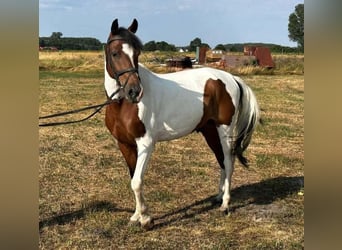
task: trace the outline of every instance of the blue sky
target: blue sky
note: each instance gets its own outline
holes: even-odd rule
[[[139,27],[137,33],[138,37],[145,43],[152,40],[163,41],[179,46],[189,45],[190,41],[197,37],[212,47],[218,44],[253,42],[275,43],[281,45],[295,47],[296,43],[289,41],[288,34],[288,18],[297,4],[305,2],[303,0],[176,0],[73,0],[39,0],[39,36],[50,36],[52,32],[62,32],[64,37],[94,37],[105,43],[108,36],[112,22],[115,18],[119,18],[119,26],[129,27],[134,17],[139,21]]]

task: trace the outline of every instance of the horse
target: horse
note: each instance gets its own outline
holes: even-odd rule
[[[155,74],[137,61],[143,47],[141,40],[135,34],[139,24],[135,18],[128,28],[118,27],[118,18],[112,22],[110,33],[104,49],[104,85],[107,98],[112,102],[106,107],[105,116],[105,125],[117,141],[120,150],[128,166],[131,179],[131,188],[134,194],[136,205],[134,214],[130,217],[130,223],[139,224],[146,229],[153,228],[153,222],[143,195],[143,178],[156,142],[173,140],[187,135],[193,132],[200,132],[215,155],[221,170],[221,176],[219,182],[219,191],[215,200],[222,203],[219,210],[227,213],[230,196],[231,180],[236,156],[244,166],[248,166],[248,160],[243,155],[251,140],[253,132],[258,124],[260,113],[255,95],[242,79],[227,72],[212,68],[205,67],[164,74]]]

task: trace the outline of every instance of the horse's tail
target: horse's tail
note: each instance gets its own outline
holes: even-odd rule
[[[260,119],[260,113],[257,101],[255,96],[250,87],[245,84],[239,77],[234,76],[236,82],[239,87],[240,93],[239,105],[236,123],[234,130],[234,136],[233,153],[245,167],[248,167],[248,163],[247,159],[243,156],[243,152],[246,150],[250,143],[252,136],[257,124]]]

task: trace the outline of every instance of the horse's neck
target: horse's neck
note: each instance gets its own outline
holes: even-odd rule
[[[139,63],[139,69],[138,67],[140,78],[141,76],[143,86],[144,88],[144,84],[147,85],[147,84],[152,87],[156,87],[157,85],[166,84],[168,83],[166,82],[168,78],[167,75],[169,74],[157,74],[151,71],[143,65],[144,64]]]
[[[153,73],[153,72],[146,68],[143,64],[139,63],[138,66],[138,71],[140,76],[144,78],[148,78],[156,74]]]
[[[154,80],[158,78],[158,76],[157,75],[148,69],[143,65],[139,63],[139,67],[138,69],[140,77],[141,78],[143,87],[148,87],[146,86],[147,84],[149,85],[153,84],[158,81]]]

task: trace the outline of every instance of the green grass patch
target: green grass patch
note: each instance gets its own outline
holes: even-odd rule
[[[80,72],[60,71],[39,71],[39,75],[40,79],[58,78],[63,79],[67,79],[67,78],[71,79],[84,78],[82,79],[94,78],[98,78],[96,79],[103,77],[103,70],[99,71],[92,71]]]
[[[284,166],[292,166],[298,164],[302,164],[302,159],[296,159],[292,157],[288,157],[283,155],[279,155],[259,154],[261,155],[258,154],[256,158],[256,162],[258,167],[262,167],[269,168],[273,167],[278,168]]]

